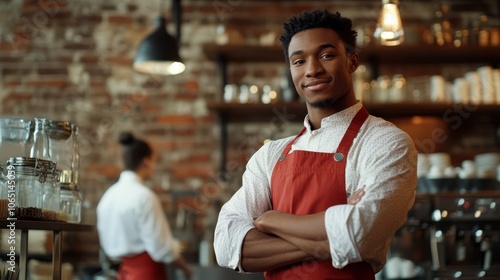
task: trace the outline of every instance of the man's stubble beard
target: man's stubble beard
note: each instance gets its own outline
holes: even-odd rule
[[[331,108],[334,104],[336,100],[337,99],[331,98],[327,98],[329,99],[326,99],[314,102],[309,102],[310,105],[314,108],[320,109],[324,109]]]

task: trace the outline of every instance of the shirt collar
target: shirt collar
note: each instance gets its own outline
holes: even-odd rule
[[[340,122],[344,123],[345,122],[350,122],[361,108],[362,108],[362,104],[360,100],[357,103],[339,112],[333,114],[329,116],[322,119],[321,124],[321,128],[334,126]],[[306,128],[307,132],[311,132],[312,131],[311,126],[309,120],[309,115],[306,115],[305,119],[304,120],[304,125]]]
[[[130,181],[140,182],[142,181],[138,175],[133,171],[127,170],[125,170],[121,172],[119,180],[122,181],[127,181],[132,182]]]

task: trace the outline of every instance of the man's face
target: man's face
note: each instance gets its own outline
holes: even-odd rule
[[[335,31],[325,28],[314,28],[305,30],[298,33],[293,36],[288,47],[291,73],[294,84],[299,94],[306,102],[314,107],[331,107],[339,98],[343,97],[347,94],[353,94],[351,73],[356,69],[358,64],[357,55],[347,55],[345,49],[344,43]]]

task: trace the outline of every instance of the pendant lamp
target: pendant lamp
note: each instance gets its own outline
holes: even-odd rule
[[[400,15],[398,7],[398,0],[382,0],[383,5],[378,20],[374,36],[380,44],[387,46],[393,46],[400,45],[404,40],[404,32]]]
[[[156,21],[157,28],[142,41],[139,46],[134,61],[133,68],[137,71],[143,73],[159,75],[174,75],[182,73],[185,69],[185,65],[182,63],[179,53],[179,51],[181,15],[180,0],[172,0],[172,8],[175,19],[177,38],[175,38],[168,33],[166,27],[166,20],[163,16],[159,17]]]

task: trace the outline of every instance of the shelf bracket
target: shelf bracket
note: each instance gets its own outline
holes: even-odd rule
[[[224,89],[226,84],[228,83],[227,72],[227,61],[224,55],[218,54],[217,57],[217,65],[220,73],[221,81],[220,80],[221,84],[220,86],[221,91],[220,92],[222,93],[221,100],[223,100]]]
[[[220,165],[220,177],[219,179],[224,182],[226,182],[227,181],[226,170],[227,159],[228,135],[227,127],[228,123],[227,116],[223,113],[219,113],[220,135],[221,139],[220,140],[220,148],[221,152]]]

